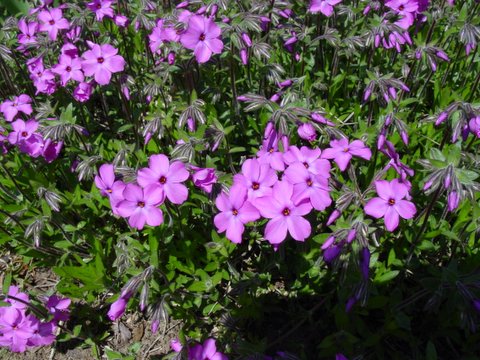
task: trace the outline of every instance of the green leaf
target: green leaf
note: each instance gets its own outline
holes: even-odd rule
[[[382,284],[380,283],[385,283],[395,278],[399,273],[399,271],[397,270],[393,270],[388,272],[387,272],[378,277],[376,277],[374,281],[377,283]]]

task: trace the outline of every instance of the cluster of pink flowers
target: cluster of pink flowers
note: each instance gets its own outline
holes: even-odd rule
[[[309,7],[309,11],[313,13],[317,13],[319,12],[328,17],[329,17],[333,14],[334,6],[340,3],[343,0],[311,0],[310,6]]]
[[[228,360],[227,356],[217,350],[216,339],[210,338],[205,340],[203,344],[196,344],[188,347],[186,352],[188,360]],[[172,350],[178,353],[182,351],[183,347],[178,339],[173,339],[170,343]]]
[[[321,212],[331,205],[332,201],[328,181],[330,176],[331,164],[327,159],[334,159],[342,171],[346,169],[352,157],[356,156],[369,160],[372,153],[359,139],[351,143],[346,139],[332,140],[330,147],[324,150],[316,148],[289,146],[287,142],[283,142],[284,152],[279,151],[279,135],[270,125],[267,129],[261,150],[257,154],[257,158],[246,160],[242,166],[242,172],[234,176],[233,183],[228,194],[224,192],[219,195],[216,200],[216,206],[221,212],[215,216],[214,221],[216,227],[219,232],[226,232],[226,237],[234,243],[240,243],[247,223],[263,218],[269,219],[265,229],[264,237],[276,248],[284,241],[288,232],[296,241],[303,241],[311,235],[311,226],[308,220],[304,218],[313,209]],[[282,172],[281,179],[277,172]]]
[[[56,91],[58,85],[65,87],[70,83],[74,83],[73,97],[78,101],[83,102],[89,99],[95,84],[106,85],[110,83],[112,74],[124,71],[125,61],[122,56],[118,55],[118,50],[109,44],[96,44],[87,40],[86,43],[90,49],[80,55],[76,43],[80,41],[82,29],[78,26],[71,26],[68,20],[63,17],[63,12],[61,8],[50,8],[42,7],[38,13],[36,21],[29,21],[22,19],[18,22],[19,34],[18,33],[19,50],[28,56],[32,56],[32,50],[38,48],[38,33],[46,32],[52,41],[56,41],[62,35],[63,42],[58,59],[58,63],[50,67],[45,65],[42,55],[31,57],[27,62],[27,67],[36,90],[36,94],[43,93],[50,95]],[[110,7],[112,1],[102,1],[98,0],[87,4],[96,14],[98,21],[106,17],[114,17],[113,11]]]
[[[3,114],[6,120],[13,129],[7,134],[4,129],[0,127],[0,147],[3,152],[7,152],[7,144],[14,145],[22,152],[27,154],[32,157],[36,158],[41,156],[49,163],[57,158],[63,146],[63,141],[55,142],[50,139],[45,140],[41,134],[37,132],[40,123],[34,119],[29,119],[26,121],[17,118],[14,122],[13,119],[22,113],[26,115],[31,115],[33,111],[31,104],[32,100],[28,95],[23,94],[10,100],[5,100],[0,106],[0,110]]]
[[[167,198],[172,204],[179,205],[186,201],[188,196],[188,189],[183,183],[191,176],[185,165],[180,161],[171,162],[165,154],[157,154],[149,157],[149,166],[138,171],[136,182],[127,184],[115,178],[114,166],[110,164],[104,164],[99,168],[99,173],[95,178],[95,184],[104,196],[108,196],[114,214],[128,219],[130,226],[140,230],[146,225],[157,226],[163,223],[163,212],[159,207]],[[209,193],[217,179],[213,169],[192,167],[194,184]]]
[[[19,292],[18,287],[11,285],[4,301],[10,306],[0,307],[0,346],[8,347],[12,352],[23,352],[30,348],[52,344],[56,337],[55,333],[58,322],[68,320],[69,316],[69,307],[72,300],[65,298],[60,298],[54,295],[46,299],[44,305],[53,317],[51,321],[43,321],[39,319],[32,313],[27,311],[30,305],[29,296],[25,293]]]
[[[177,21],[181,24],[174,25],[175,23],[165,21],[161,19],[157,21],[157,25],[149,36],[150,44],[150,48],[153,53],[158,53],[162,54],[162,45],[170,42],[179,43],[185,48],[193,51],[197,61],[201,63],[207,62],[213,54],[220,54],[223,49],[223,43],[220,38],[221,34],[221,28],[213,21],[216,11],[211,11],[210,16],[205,16],[205,8],[203,7],[195,13],[185,10],[179,13]],[[174,53],[170,52],[166,56],[169,63],[173,63],[175,58]]]

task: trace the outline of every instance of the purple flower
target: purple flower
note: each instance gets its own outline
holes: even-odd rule
[[[188,360],[228,360],[228,358],[223,354],[217,351],[216,346],[215,339],[209,338],[202,344],[197,344],[192,347],[188,349]]]
[[[471,118],[468,124],[470,132],[476,136],[476,137],[480,138],[480,116],[476,116],[476,117]]]
[[[26,309],[28,305],[25,303],[29,303],[29,298],[27,294],[25,293],[20,292],[18,287],[16,286],[10,286],[9,289],[7,296],[6,302],[10,303],[10,307],[18,309],[21,310]],[[22,301],[18,301],[14,299],[10,298],[8,298],[8,296],[12,296]]]
[[[11,122],[18,113],[21,112],[27,115],[31,114],[33,110],[31,104],[32,100],[29,96],[25,94],[21,94],[20,96],[12,98],[14,100],[5,100],[0,106],[0,110],[4,116],[6,121]]]
[[[223,43],[219,38],[221,34],[221,29],[216,25],[212,19],[201,16],[195,15],[189,17],[187,31],[181,35],[180,41],[185,48],[192,50],[194,50],[194,55],[199,63],[204,63],[208,61],[212,55],[212,53],[217,54],[221,53],[223,49]]]
[[[365,280],[368,280],[369,276],[370,253],[370,252],[368,248],[369,247],[363,247],[360,251],[360,268],[362,275]]]
[[[355,140],[350,144],[347,138],[342,138],[338,140],[332,140],[330,143],[331,148],[325,149],[322,154],[322,158],[330,159],[334,159],[335,162],[339,167],[341,171],[344,171],[347,167],[353,155],[354,156],[358,156],[368,161],[371,157],[371,152],[369,148],[367,148],[363,142],[359,140]]]
[[[393,231],[399,226],[399,218],[410,219],[415,215],[416,211],[415,205],[411,202],[403,199],[408,195],[408,187],[397,179],[391,181],[381,180],[374,181],[377,193],[379,196],[372,199],[365,205],[364,209],[366,214],[378,219],[379,218],[384,217],[386,229],[389,231]]]
[[[332,15],[333,13],[333,7],[342,1],[343,0],[312,0],[310,4],[309,11],[313,13],[317,13],[320,12],[324,15],[328,17]]]
[[[285,164],[283,160],[283,153],[278,151],[278,146],[279,136],[277,132],[273,128],[266,137],[262,143],[261,149],[257,152],[257,156],[260,163],[265,163],[270,165],[274,169],[282,172],[285,168]]]
[[[54,315],[54,321],[67,321],[69,318],[69,311],[68,309],[71,303],[71,300],[67,298],[61,298],[55,295],[51,295],[48,299],[45,305],[49,312],[49,313]]]
[[[308,123],[304,123],[299,126],[298,127],[297,131],[299,136],[303,139],[309,141],[313,141],[315,140],[317,136],[316,131],[312,124]]]
[[[303,241],[310,236],[311,230],[311,226],[309,222],[302,217],[310,212],[312,207],[308,200],[303,200],[298,203],[293,202],[294,186],[289,182],[285,180],[283,181],[278,181],[273,187],[272,195],[256,199],[254,204],[260,212],[263,217],[271,219],[267,224],[265,231],[265,237],[270,243],[275,245],[284,241],[288,231],[293,238],[298,241]]]
[[[38,15],[38,20],[41,22],[39,30],[41,31],[48,32],[50,39],[56,41],[59,30],[63,30],[68,29],[70,25],[68,21],[63,16],[61,8],[52,8],[50,9],[42,10]]]
[[[99,169],[99,175],[96,175],[94,181],[96,186],[100,191],[103,196],[110,196],[113,191],[112,189],[115,182],[114,166],[111,164],[102,164]]]
[[[18,23],[18,27],[21,33],[21,34],[18,35],[18,42],[23,45],[29,44],[33,44],[37,43],[36,34],[38,30],[38,23],[36,22],[31,22],[27,23],[24,19],[20,19]]]
[[[8,141],[12,144],[20,144],[32,136],[33,133],[37,130],[39,123],[35,120],[31,119],[26,122],[22,120],[17,120],[14,122],[12,124],[13,131],[8,135]]]
[[[87,4],[87,6],[91,11],[95,13],[97,22],[98,21],[102,21],[105,16],[111,18],[115,17],[114,16],[114,12],[112,8],[111,9],[112,1],[110,0],[93,0],[93,1]]]
[[[73,97],[78,101],[80,102],[84,102],[88,100],[92,94],[93,86],[91,83],[81,82],[75,89],[73,93]]]
[[[226,231],[226,237],[234,243],[241,243],[242,239],[242,235],[245,229],[244,224],[257,220],[260,216],[259,212],[247,199],[247,189],[242,185],[232,185],[229,195],[223,192],[216,198],[216,206],[222,212],[215,216],[214,223],[219,233]]]
[[[0,320],[0,330],[1,334],[0,341],[0,345],[8,346],[12,352],[25,352],[27,345],[28,339],[32,337],[34,330],[31,318],[26,316],[24,312],[12,307],[2,309]]]
[[[242,173],[234,176],[234,184],[239,184],[248,189],[248,199],[252,200],[259,197],[270,195],[272,191],[271,187],[277,182],[278,178],[276,172],[266,163],[261,163],[256,159],[247,159],[242,166]]]
[[[297,162],[301,163],[309,172],[315,175],[319,175],[325,178],[330,177],[330,173],[331,166],[329,161],[324,159],[320,158],[322,152],[319,148],[311,149],[303,145],[300,149],[295,146],[290,146],[287,152],[283,153],[283,159],[286,164],[291,165]]]
[[[188,189],[182,183],[189,178],[189,173],[186,169],[184,164],[179,161],[175,161],[170,164],[168,157],[163,154],[159,154],[155,155],[152,155],[149,160],[149,167],[138,170],[137,182],[144,187],[151,184],[160,188],[171,202],[175,204],[181,204],[186,201],[188,194]]]
[[[116,301],[112,303],[108,312],[107,315],[111,321],[114,321],[121,317],[125,311],[128,300],[128,298],[123,297],[119,297]]]
[[[328,180],[322,176],[314,175],[307,170],[303,164],[296,162],[288,167],[285,171],[284,176],[290,183],[294,184],[292,200],[297,204],[303,200],[307,199],[316,210],[321,211],[325,210],[332,202],[329,193]]]
[[[452,212],[454,210],[458,207],[460,199],[460,198],[457,192],[455,191],[451,191],[448,195],[448,199],[447,197],[448,203],[448,211]]]
[[[118,50],[109,44],[99,45],[88,41],[91,50],[86,51],[82,56],[83,57],[82,68],[86,76],[94,76],[96,82],[101,85],[107,85],[111,79],[112,73],[120,72],[124,70],[125,62],[124,58],[118,54]]]
[[[72,79],[81,83],[84,79],[84,75],[82,71],[82,60],[78,58],[73,58],[69,56],[65,55],[61,55],[59,59],[59,63],[52,68],[52,72],[56,73],[56,74],[60,75],[61,81],[62,86],[66,86],[67,82]]]
[[[153,185],[149,185],[143,189],[135,184],[127,184],[123,192],[124,200],[120,201],[116,209],[121,217],[129,218],[129,225],[139,230],[143,229],[145,223],[151,226],[157,226],[163,223],[163,213],[157,206],[164,202],[164,191],[159,186]]]
[[[212,191],[213,184],[217,183],[217,177],[215,173],[215,169],[211,168],[205,168],[191,167],[194,171],[192,178],[194,185],[206,192],[209,193]]]

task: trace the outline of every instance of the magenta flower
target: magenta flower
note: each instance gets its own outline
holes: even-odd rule
[[[12,144],[19,144],[31,137],[33,133],[37,130],[39,123],[35,120],[31,119],[26,122],[22,120],[17,120],[14,122],[12,124],[13,131],[8,135],[8,141]]]
[[[25,94],[21,94],[20,96],[12,98],[14,100],[5,100],[0,106],[0,110],[4,116],[6,121],[11,122],[18,113],[21,112],[27,115],[31,114],[33,110],[31,104],[32,100],[29,96]]]
[[[33,335],[34,331],[33,324],[29,317],[27,317],[23,311],[20,311],[12,307],[2,309],[0,320],[0,345],[8,346],[12,352],[25,352],[28,340]]]
[[[476,117],[471,118],[468,124],[470,132],[476,136],[476,137],[480,138],[480,116],[476,116]]]
[[[61,81],[62,86],[66,86],[67,82],[72,79],[81,83],[84,79],[84,75],[82,71],[82,60],[78,58],[73,58],[69,56],[65,55],[61,55],[59,59],[59,63],[52,68],[52,72],[56,73],[56,74],[60,75]]]
[[[75,89],[73,93],[73,96],[77,101],[82,102],[86,102],[90,97],[92,93],[93,87],[92,83],[81,82]]]
[[[320,158],[321,154],[321,150],[317,148],[315,149],[311,149],[303,145],[300,149],[295,146],[290,146],[287,152],[283,153],[283,160],[287,165],[291,165],[297,162],[303,164],[306,169],[312,174],[321,176],[325,178],[329,178],[330,176],[331,165],[329,161],[325,159]]]
[[[329,143],[331,147],[324,150],[321,156],[326,159],[334,159],[335,162],[339,167],[341,171],[344,171],[347,167],[353,155],[354,156],[358,156],[368,161],[371,157],[371,152],[369,148],[367,148],[363,142],[359,140],[354,140],[351,144],[346,138],[342,138],[338,140],[333,140]]]
[[[95,13],[97,22],[98,21],[102,21],[105,16],[111,18],[115,17],[114,16],[114,12],[112,8],[111,9],[112,1],[110,0],[93,0],[93,1],[87,4],[87,6],[91,11]]]
[[[320,12],[324,15],[328,17],[332,15],[333,13],[333,7],[342,1],[343,0],[312,0],[310,4],[309,11],[313,13],[317,13]]]
[[[245,229],[244,224],[257,220],[260,216],[258,211],[247,199],[247,189],[242,185],[232,185],[229,195],[223,192],[216,198],[216,206],[222,212],[215,216],[214,223],[219,233],[226,231],[226,237],[234,243],[241,243],[242,239],[242,235]]]
[[[309,141],[313,141],[315,140],[317,136],[316,131],[312,124],[308,123],[304,123],[300,125],[299,124],[297,131],[298,134],[301,139]]]
[[[223,354],[217,351],[216,347],[216,343],[214,339],[210,338],[203,343],[203,345],[197,344],[192,347],[188,349],[188,360],[228,360],[228,358]]]
[[[170,164],[168,157],[163,154],[156,155],[152,155],[149,160],[149,167],[138,170],[137,182],[144,187],[151,184],[158,186],[165,194],[170,201],[175,204],[182,204],[188,198],[188,189],[181,183],[188,179],[189,174],[183,163],[179,161],[175,161]]]
[[[36,22],[29,22],[27,23],[24,19],[20,19],[18,23],[18,27],[21,33],[17,35],[18,41],[19,43],[23,45],[32,44],[36,44],[37,43],[36,34],[38,30],[38,23]]]
[[[303,164],[296,162],[288,167],[285,171],[284,176],[290,183],[294,184],[292,199],[296,204],[306,199],[310,201],[312,206],[318,211],[322,211],[331,205],[332,201],[329,194],[328,180],[322,176],[314,175],[307,170]]]
[[[82,56],[83,57],[82,68],[86,76],[94,76],[96,82],[101,85],[107,85],[111,79],[112,73],[120,72],[124,70],[125,62],[124,58],[117,54],[119,50],[108,44],[99,45],[88,41],[91,50],[86,51]]]
[[[212,55],[221,53],[223,49],[223,43],[219,38],[221,34],[221,29],[216,25],[212,19],[203,16],[195,15],[189,17],[187,31],[181,35],[180,40],[183,46],[188,49],[193,50],[196,58],[199,63],[204,63],[208,61]]]
[[[56,41],[59,30],[63,30],[68,29],[70,25],[68,21],[63,16],[61,8],[52,8],[50,9],[46,9],[41,11],[38,15],[38,20],[41,22],[39,30],[44,32],[48,32],[48,34],[51,40]]]
[[[109,195],[110,204],[112,209],[113,214],[120,216],[119,212],[118,211],[118,205],[124,200],[123,191],[125,190],[126,184],[119,180],[114,182],[111,188],[112,192]]]
[[[50,314],[54,315],[54,321],[67,321],[69,318],[69,307],[72,301],[68,298],[61,298],[55,295],[51,295],[48,299],[45,305],[48,310]]]
[[[215,173],[215,169],[211,168],[200,168],[191,166],[194,171],[194,175],[193,173],[192,178],[194,185],[198,187],[207,193],[211,193],[213,185],[217,182],[217,177]]]
[[[37,319],[30,315],[29,318],[32,322],[32,326],[33,334],[29,339],[28,337],[27,347],[46,346],[51,345],[55,340],[55,336],[54,332],[56,328],[56,322],[52,321],[44,323],[41,322]]]
[[[96,175],[94,181],[96,186],[100,191],[103,196],[110,196],[113,191],[112,189],[115,182],[114,166],[111,164],[104,164],[100,166],[98,175]]]
[[[263,217],[271,219],[266,225],[265,234],[265,238],[273,245],[279,244],[285,240],[288,231],[293,238],[298,241],[303,241],[310,236],[311,230],[311,226],[309,222],[302,217],[311,211],[312,206],[308,200],[303,200],[298,203],[293,202],[294,187],[289,181],[278,181],[273,187],[272,195],[256,199],[254,204],[260,212]]]
[[[22,301],[20,301],[10,298],[6,298],[6,302],[10,303],[10,307],[18,309],[21,310],[26,309],[28,305],[25,303],[29,303],[29,296],[25,293],[20,292],[18,287],[13,285],[9,287],[8,296],[12,296]]]
[[[108,312],[107,315],[111,321],[114,321],[121,317],[125,311],[128,300],[128,298],[120,297],[119,297],[116,301],[112,303]]]
[[[285,168],[285,164],[283,160],[283,153],[279,151],[278,143],[280,139],[276,130],[272,129],[265,138],[262,143],[261,149],[257,152],[257,156],[260,163],[268,164],[274,169],[282,172]]]
[[[276,172],[266,163],[261,164],[257,159],[247,159],[242,166],[242,173],[234,176],[234,184],[239,184],[248,189],[248,199],[252,200],[256,198],[271,195],[272,189],[271,187],[277,182],[278,178]]]
[[[129,225],[139,230],[143,229],[145,223],[151,226],[157,226],[163,223],[163,213],[157,206],[163,203],[165,194],[162,189],[155,185],[148,186],[143,189],[135,184],[127,184],[123,192],[124,199],[118,204],[117,209],[120,216],[127,218],[129,218]]]
[[[397,179],[391,180],[393,181],[379,180],[375,181],[376,190],[379,197],[372,198],[365,206],[364,209],[365,213],[375,218],[379,218],[384,217],[385,224],[387,231],[393,231],[399,226],[399,218],[412,219],[416,212],[416,206],[411,202],[403,199],[408,195],[408,187],[402,183]]]
[[[63,147],[63,141],[55,142],[50,139],[48,139],[44,141],[42,155],[47,163],[50,163],[56,159],[57,159]]]

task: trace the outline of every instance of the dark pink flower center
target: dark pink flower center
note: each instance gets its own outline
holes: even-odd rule
[[[309,168],[309,164],[306,162],[303,163],[303,164],[307,170]]]
[[[391,198],[388,200],[388,204],[391,206],[395,205],[395,199]]]
[[[284,208],[284,210],[282,212],[283,215],[286,216],[290,215],[290,209],[288,208]]]
[[[69,66],[67,66],[66,69],[67,72],[69,72],[73,69]]]
[[[260,186],[259,183],[255,182],[252,184],[252,189],[254,190],[258,190]]]
[[[143,208],[145,207],[145,202],[141,201],[140,200],[137,204],[138,207]]]
[[[350,148],[346,147],[343,149],[343,153],[344,151],[345,153],[349,151],[349,149]]]
[[[112,189],[109,188],[107,189],[106,190],[107,193],[112,193]]]
[[[399,11],[403,11],[405,8],[403,4],[399,6]]]
[[[159,181],[161,184],[165,184],[167,180],[165,176],[161,176],[159,180]]]
[[[269,153],[273,153],[274,151],[273,147],[272,149],[271,147],[268,151]]]
[[[26,137],[28,134],[28,132],[24,131],[21,133],[22,137]]]
[[[99,2],[96,6],[97,9],[101,9],[101,5]]]
[[[233,215],[236,216],[238,215],[238,210],[237,209],[233,209],[232,212]]]
[[[49,23],[50,25],[54,25],[55,23],[55,21],[54,20],[50,20]]]
[[[99,57],[98,59],[97,57],[97,62],[101,64],[104,62],[104,58],[103,57]]]
[[[307,180],[307,185],[310,186],[312,186],[313,182],[310,178]]]
[[[203,33],[202,33],[199,38],[200,41],[204,41],[206,37],[207,36]]]

